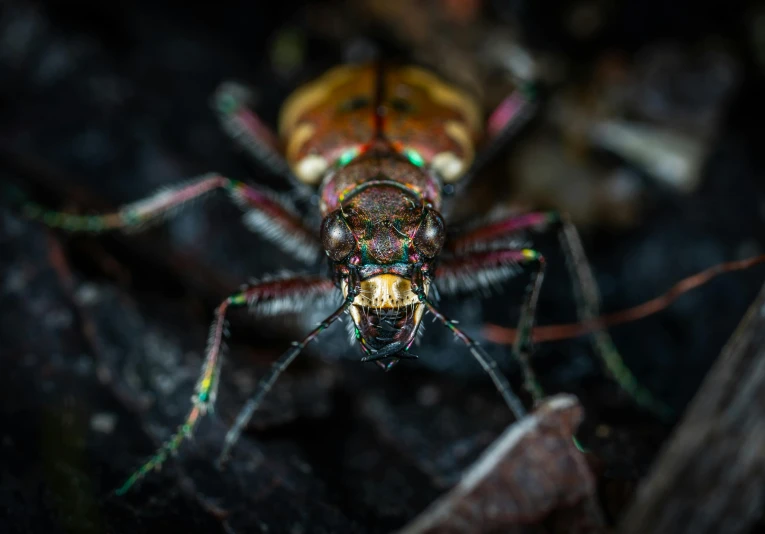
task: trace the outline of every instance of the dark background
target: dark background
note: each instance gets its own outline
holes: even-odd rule
[[[236,79],[256,89],[256,110],[273,125],[281,101],[302,82],[334,64],[378,50],[427,62],[454,77],[466,76],[484,90],[481,98],[488,108],[512,88],[495,34],[522,44],[544,63],[540,115],[476,182],[473,194],[456,199],[462,212],[483,212],[493,203],[569,210],[582,230],[607,312],[631,306],[660,294],[682,278],[716,263],[756,255],[765,241],[762,131],[765,57],[765,11],[754,2],[375,2],[216,2],[190,7],[170,2],[4,2],[0,16],[0,180],[4,186],[0,222],[0,532],[261,532],[351,532],[387,532],[403,525],[458,480],[459,474],[512,419],[479,367],[438,325],[428,323],[418,363],[405,362],[388,375],[357,361],[338,325],[281,379],[238,446],[227,472],[213,467],[224,433],[259,375],[316,317],[259,321],[236,313],[216,414],[203,420],[195,441],[123,499],[112,492],[182,422],[199,366],[213,307],[247,278],[302,266],[241,228],[237,210],[220,200],[193,207],[164,225],[140,235],[68,236],[22,220],[15,206],[21,194],[57,208],[93,212],[138,199],[165,185],[212,170],[284,190],[287,185],[249,162],[220,131],[207,102],[221,80]],[[762,283],[763,268],[728,275],[688,294],[657,316],[613,329],[614,340],[637,377],[679,415]],[[540,344],[534,360],[547,390],[577,392],[588,412],[580,439],[593,449],[606,517],[615,520],[673,424],[639,409],[603,375],[587,339]],[[606,116],[688,133],[706,147],[697,184],[678,189],[653,176],[647,167],[588,141],[571,126],[573,109],[587,125]],[[485,323],[515,324],[524,281],[516,279],[488,297],[448,298],[443,308],[478,338]],[[552,262],[537,316],[540,324],[575,321],[573,299],[554,239],[540,235],[538,243]],[[521,380],[506,348],[485,343],[519,385]],[[617,102],[604,111],[596,107],[608,97]]]

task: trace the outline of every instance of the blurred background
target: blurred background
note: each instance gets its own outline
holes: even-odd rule
[[[138,235],[68,236],[25,221],[15,208],[22,195],[58,209],[92,213],[142,198],[162,186],[210,171],[285,191],[288,184],[249,161],[220,130],[208,102],[220,82],[233,79],[254,88],[254,108],[267,123],[275,125],[280,104],[293,89],[335,64],[384,55],[428,65],[475,94],[488,112],[515,88],[518,79],[536,79],[540,104],[536,116],[454,203],[455,218],[466,219],[495,207],[567,211],[581,231],[602,295],[604,312],[627,308],[659,295],[681,279],[709,266],[762,253],[765,240],[765,157],[760,133],[765,112],[765,8],[759,2],[566,0],[390,0],[179,3],[163,1],[121,3],[4,1],[0,13],[0,300],[0,489],[3,532],[272,532],[389,532],[403,526],[447,489],[512,419],[481,369],[442,327],[428,323],[417,362],[403,362],[390,374],[351,360],[360,356],[337,325],[282,377],[238,446],[227,472],[213,467],[225,431],[263,370],[319,316],[255,320],[243,313],[233,315],[230,357],[224,368],[218,410],[201,424],[195,441],[184,446],[179,457],[122,499],[112,492],[175,429],[187,411],[214,306],[248,278],[303,266],[240,227],[238,211],[221,199],[194,206],[162,226]],[[616,521],[641,477],[763,282],[762,267],[714,279],[655,316],[613,329],[614,341],[637,378],[675,413],[665,421],[639,408],[604,375],[587,338],[540,344],[533,359],[546,390],[577,393],[588,413],[579,438],[589,449],[606,520]],[[516,323],[525,281],[522,277],[495,291],[446,299],[442,307],[497,358],[517,386],[521,379],[506,347],[483,338],[487,324],[510,326]],[[576,320],[570,285],[553,235],[532,236],[551,264],[539,305],[538,324]]]

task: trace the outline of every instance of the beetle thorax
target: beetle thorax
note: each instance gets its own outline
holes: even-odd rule
[[[388,182],[406,189],[426,203],[438,210],[441,204],[441,186],[435,176],[403,159],[402,156],[390,150],[379,150],[362,156],[354,160],[347,165],[328,174],[321,186],[320,194],[322,215],[324,215],[338,208],[359,193],[360,189],[384,182]],[[372,195],[381,200],[382,196]]]

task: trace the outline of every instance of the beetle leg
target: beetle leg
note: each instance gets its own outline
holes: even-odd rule
[[[555,212],[533,212],[501,220],[460,234],[446,244],[446,249],[457,255],[457,261],[462,258],[461,263],[477,263],[471,257],[481,258],[485,255],[491,256],[491,251],[484,253],[469,252],[488,248],[517,232],[529,229],[542,229],[552,226],[557,228],[559,240],[572,284],[579,320],[586,324],[593,324],[599,315],[600,295],[577,230],[564,216]],[[652,393],[640,384],[624,362],[607,331],[601,327],[591,332],[593,345],[607,372],[638,404],[664,417],[670,416],[670,409],[663,403],[653,397]],[[439,286],[441,290],[459,289],[467,283],[475,287],[481,287],[481,279],[490,282],[508,278],[515,273],[507,266],[481,271],[470,271],[463,279],[453,276],[446,278],[446,284]]]
[[[517,133],[523,126],[529,122],[536,112],[537,104],[532,91],[526,87],[518,88],[509,95],[496,107],[487,120],[485,138],[472,164],[465,175],[455,186],[461,191],[471,182],[473,177],[478,174]]]
[[[336,286],[328,279],[317,277],[293,277],[272,280],[247,287],[224,300],[215,311],[215,318],[211,326],[203,366],[192,397],[192,407],[185,421],[148,461],[129,477],[127,481],[117,490],[117,494],[124,494],[139,480],[152,470],[157,469],[165,462],[169,455],[175,452],[186,438],[190,438],[200,418],[213,410],[218,388],[222,358],[223,343],[226,330],[226,312],[231,308],[247,306],[262,313],[281,313],[293,310],[323,297],[329,297]],[[295,346],[286,355],[293,354]],[[284,355],[277,363],[285,361]]]
[[[456,289],[473,290],[510,277],[518,272],[520,265],[529,264],[534,267],[521,310],[518,329],[518,336],[513,347],[513,355],[522,367],[526,387],[536,403],[545,396],[531,365],[530,360],[532,345],[532,332],[539,292],[543,281],[546,263],[544,257],[536,251],[529,249],[501,249],[475,253],[443,261],[436,270],[436,278],[439,288],[445,288],[447,293]]]
[[[305,190],[305,184],[301,182],[294,175],[282,153],[280,142],[276,134],[250,109],[251,91],[244,86],[233,82],[225,82],[219,86],[212,98],[213,107],[225,132],[258,163],[264,166],[276,175],[288,178],[292,185]]]
[[[235,444],[254,413],[279,376],[294,360],[306,346],[346,312],[360,290],[360,283],[352,270],[352,279],[349,283],[349,289],[346,297],[342,305],[325,319],[300,342],[293,342],[292,347],[275,361],[269,373],[260,379],[253,394],[239,413],[235,422],[226,435],[223,449],[218,459],[218,465],[220,466],[227,461],[231,449]]]
[[[462,231],[450,236],[445,245],[446,250],[456,255],[464,255],[479,250],[485,250],[489,248],[497,248],[493,245],[500,245],[509,238],[526,230],[545,230],[551,225],[561,224],[561,218],[557,212],[533,212],[517,215],[512,215],[505,218]]]
[[[486,124],[486,137],[480,158],[487,159],[491,156],[517,133],[519,129],[531,119],[536,111],[537,103],[531,84],[527,84],[518,88],[506,97],[502,101],[491,113]]]
[[[423,272],[417,270],[412,281],[412,289],[426,308],[431,313],[448,328],[466,345],[471,353],[492,380],[503,399],[515,416],[516,420],[520,420],[526,415],[526,411],[522,403],[513,390],[509,382],[499,369],[495,360],[475,341],[457,327],[456,323],[442,314],[426,296],[423,289]]]
[[[307,229],[294,207],[286,200],[278,197],[276,193],[242,183],[217,174],[207,174],[177,185],[163,188],[151,196],[124,206],[113,213],[89,216],[68,214],[47,210],[35,204],[24,205],[25,214],[29,217],[40,220],[49,226],[74,231],[97,233],[113,230],[138,231],[150,224],[159,222],[171,216],[192,201],[200,199],[219,189],[225,190],[231,200],[245,212],[244,221],[248,228],[307,263],[315,263],[321,256],[321,246],[316,234]]]

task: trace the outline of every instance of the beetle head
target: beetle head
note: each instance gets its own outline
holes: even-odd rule
[[[419,288],[411,282],[416,270],[421,272],[440,252],[445,239],[445,228],[442,216],[410,191],[397,185],[378,184],[359,191],[340,208],[325,217],[322,227],[322,243],[339,276],[344,296],[349,293],[348,270],[354,268],[360,277],[358,292],[350,308],[350,313],[355,325],[356,336],[369,356],[376,359],[395,355],[407,350],[415,339],[424,311],[421,299],[427,296],[430,286],[430,280],[423,280]]]

